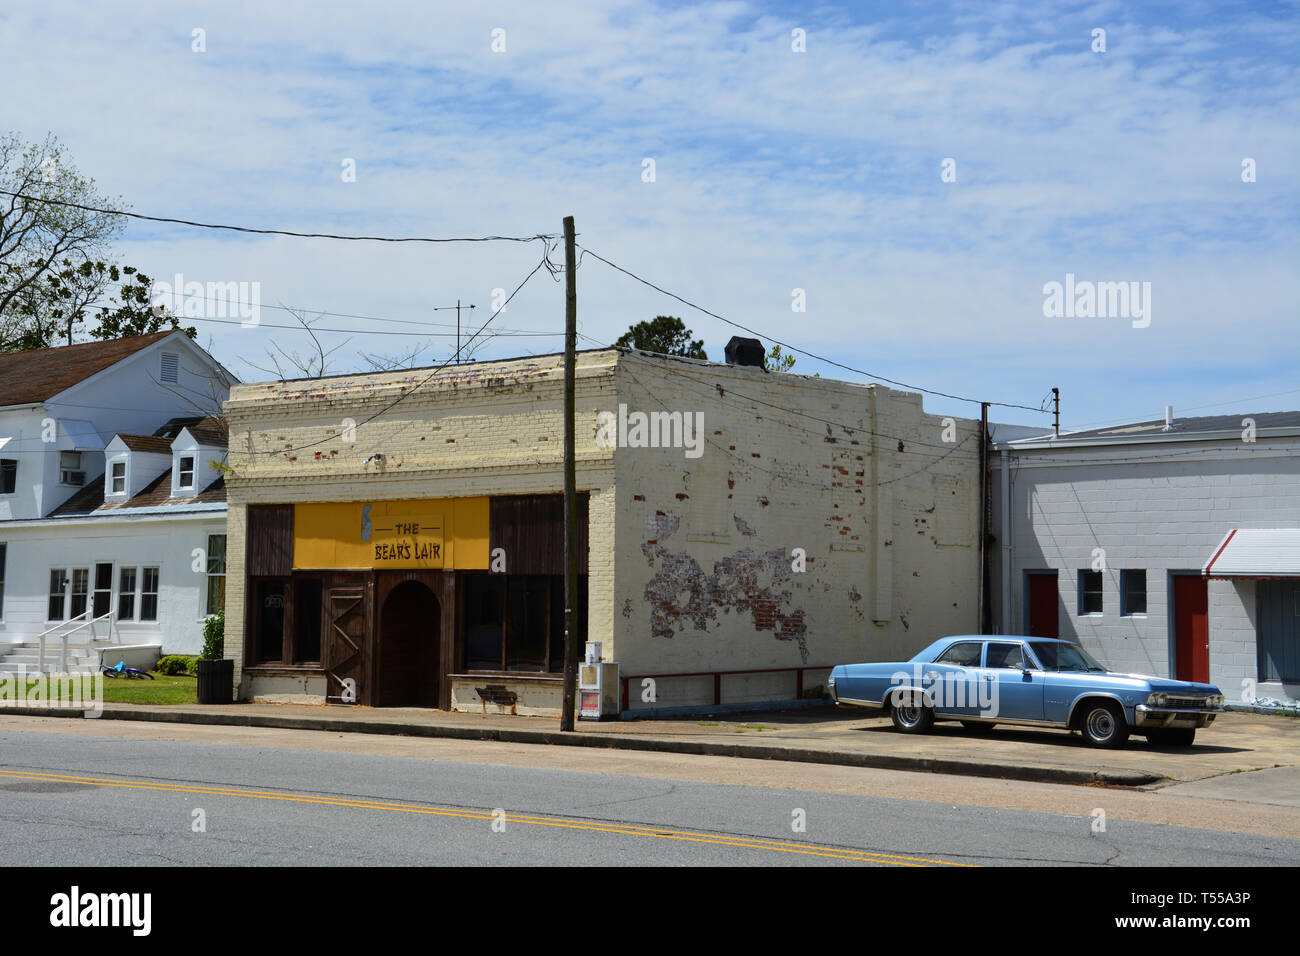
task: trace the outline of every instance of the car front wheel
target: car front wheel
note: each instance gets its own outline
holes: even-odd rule
[[[1079,726],[1086,743],[1094,747],[1111,749],[1120,747],[1127,741],[1130,731],[1123,711],[1116,703],[1105,701],[1085,703]]]
[[[902,732],[918,734],[928,732],[934,721],[933,709],[928,705],[923,694],[919,693],[900,692],[894,699],[891,711],[891,718],[895,728]]]

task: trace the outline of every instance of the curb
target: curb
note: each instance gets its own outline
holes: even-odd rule
[[[939,773],[1026,781],[1134,787],[1151,785],[1165,779],[1160,775],[1145,771],[1090,770],[1058,767],[1031,767],[1012,764],[806,748],[639,737],[626,735],[497,728],[455,727],[352,719],[210,712],[197,713],[147,709],[123,710],[105,708],[97,719],[238,726],[468,740],[476,740],[556,746],[571,746],[783,761],[853,767]],[[27,716],[85,717],[83,709],[2,708],[0,714]]]

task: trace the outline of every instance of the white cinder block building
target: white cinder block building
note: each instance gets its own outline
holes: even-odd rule
[[[830,666],[846,661],[909,656],[941,634],[978,629],[978,422],[927,416],[916,394],[735,365],[608,349],[579,353],[576,378],[580,561],[579,632],[619,666],[621,709],[638,711],[790,700],[819,693]],[[231,435],[226,653],[235,656],[240,696],[557,713],[561,701],[563,356],[524,359],[235,387],[225,407]]]
[[[47,669],[58,663],[66,638],[71,666],[92,666],[101,650],[150,663],[160,653],[196,653],[201,649],[203,620],[224,601],[225,494],[221,472],[211,463],[225,459],[225,425],[203,413],[218,410],[234,378],[183,333],[171,332],[50,349],[0,354],[0,667],[37,666],[41,637],[45,637]]]
[[[1270,697],[1294,702],[1300,689],[1300,412],[1172,419],[999,443],[994,458],[994,529],[1002,543],[1001,561],[993,561],[1001,631],[1076,639],[1114,669],[1213,682],[1232,700]]]

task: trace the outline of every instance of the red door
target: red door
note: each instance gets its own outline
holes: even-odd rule
[[[1059,608],[1058,577],[1056,572],[1049,573],[1027,573],[1029,611],[1028,616],[1028,636],[1055,638],[1059,638]]]
[[[1207,585],[1206,579],[1199,575],[1175,575],[1174,581],[1175,671],[1176,679],[1200,682],[1209,682],[1208,616]]]

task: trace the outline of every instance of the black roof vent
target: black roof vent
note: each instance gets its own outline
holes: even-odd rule
[[[203,420],[203,416],[196,417],[181,417],[170,419],[153,433],[155,437],[164,437],[170,439],[176,438],[182,429],[199,424]]]
[[[726,363],[732,365],[757,367],[761,368],[765,367],[765,353],[763,345],[758,339],[733,336],[726,345],[725,350]]]

